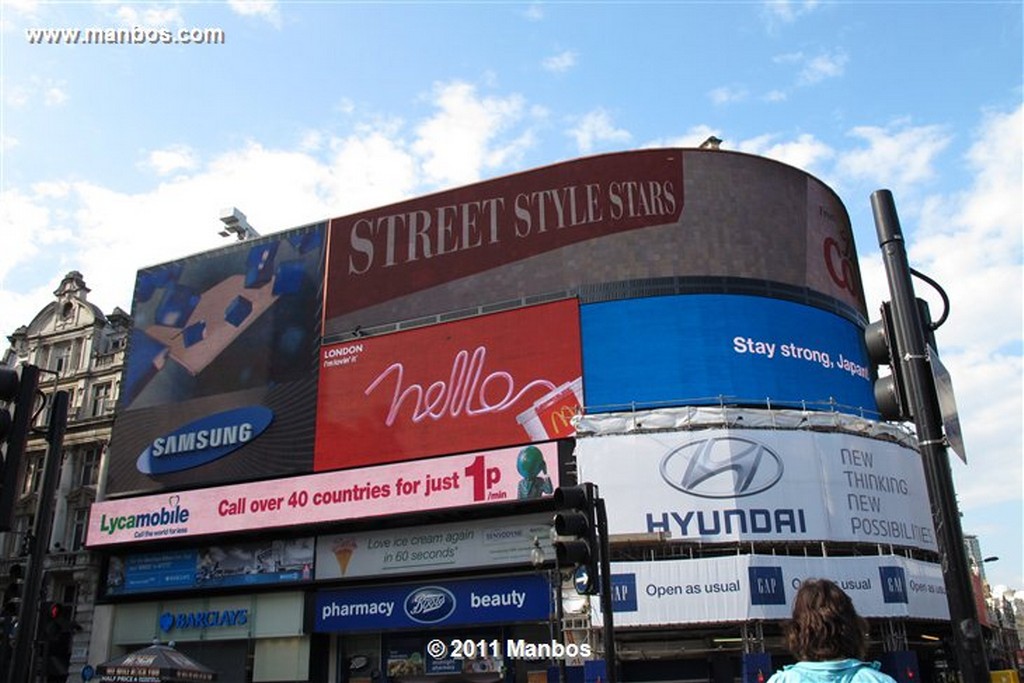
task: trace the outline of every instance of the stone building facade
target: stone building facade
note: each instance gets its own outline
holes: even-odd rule
[[[33,530],[48,443],[43,429],[48,423],[52,398],[58,389],[69,392],[68,424],[64,439],[51,534],[46,542],[41,599],[66,604],[78,626],[72,643],[68,680],[78,680],[83,666],[88,663],[95,598],[101,569],[99,556],[85,549],[85,539],[90,505],[101,495],[101,470],[113,420],[131,322],[129,315],[118,308],[107,314],[88,301],[89,290],[80,272],[71,271],[64,277],[53,298],[28,324],[20,327],[7,337],[11,345],[3,357],[3,366],[13,368],[26,364],[41,368],[39,390],[46,403],[36,416],[19,471],[17,493],[11,531],[0,534],[0,582],[6,582],[11,565],[24,562],[25,537]]]

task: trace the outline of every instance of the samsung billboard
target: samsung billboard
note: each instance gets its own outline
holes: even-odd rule
[[[138,271],[132,309],[134,325],[111,442],[108,493],[119,494],[215,483],[284,475],[312,469],[324,245],[324,224],[283,232]]]
[[[632,299],[584,305],[581,310],[586,407],[589,413],[638,408],[711,404],[771,405],[838,411],[871,416],[877,412],[861,328],[841,316],[810,306],[771,298],[738,295],[692,294]]]

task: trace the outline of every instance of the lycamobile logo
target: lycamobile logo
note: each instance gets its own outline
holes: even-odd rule
[[[162,506],[158,509],[131,515],[121,515],[108,518],[106,514],[101,515],[100,526],[100,531],[112,536],[119,531],[136,530],[135,538],[173,535],[179,532],[173,526],[187,523],[190,516],[189,508],[180,507],[180,496],[171,496],[168,500],[169,506]]]

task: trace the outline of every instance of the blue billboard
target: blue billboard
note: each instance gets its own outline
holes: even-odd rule
[[[548,620],[552,609],[550,585],[544,575],[522,575],[479,579],[367,587],[319,592],[316,596],[314,632],[349,632],[400,629],[415,629]]]
[[[589,412],[609,412],[629,409],[724,403],[832,410],[871,417],[878,415],[861,327],[838,315],[807,305],[765,297],[719,294],[695,294],[641,298],[581,305],[581,321],[585,401]]]

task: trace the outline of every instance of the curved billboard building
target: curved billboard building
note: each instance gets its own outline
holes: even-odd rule
[[[493,643],[559,642],[576,646],[561,661],[574,668],[602,658],[600,609],[555,578],[548,531],[555,488],[584,481],[596,484],[608,507],[619,680],[744,679],[756,683],[786,659],[778,629],[801,578],[824,575],[839,578],[874,625],[872,646],[898,664],[919,667],[907,645],[908,633],[946,617],[923,476],[913,441],[899,429],[879,423],[862,335],[867,316],[850,219],[838,196],[819,180],[795,168],[752,155],[704,149],[650,149],[577,159],[344,216],[139,271],[133,313],[136,324],[109,455],[108,498],[92,508],[87,544],[106,555],[110,574],[100,594],[113,610],[111,644],[117,650],[171,635],[187,653],[218,657],[248,680],[434,683],[445,677],[478,683],[535,680],[556,659],[498,652]],[[450,644],[465,636],[484,644],[465,659],[426,649],[434,639]],[[226,644],[214,654],[201,648],[209,639]]]

